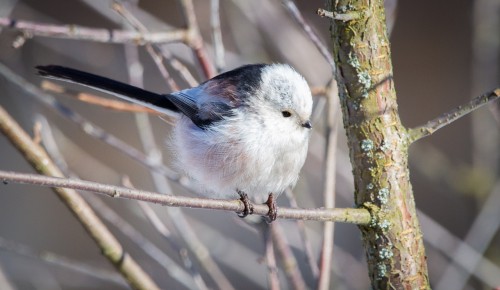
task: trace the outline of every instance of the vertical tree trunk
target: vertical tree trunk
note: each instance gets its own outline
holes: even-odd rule
[[[339,89],[345,130],[347,134],[355,185],[355,202],[357,206],[366,208],[372,213],[373,219],[371,225],[360,227],[368,262],[370,279],[374,289],[429,289],[425,251],[409,178],[408,161],[408,135],[399,118],[395,93],[389,43],[386,31],[384,6],[383,0],[328,1],[334,18],[343,20],[332,20],[333,55],[336,60]]]

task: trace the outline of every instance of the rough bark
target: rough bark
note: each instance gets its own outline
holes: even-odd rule
[[[333,55],[337,64],[337,74],[344,125],[348,139],[355,186],[355,202],[358,207],[363,207],[371,211],[373,219],[370,225],[360,227],[368,262],[370,279],[374,289],[429,289],[429,285],[424,245],[416,211],[408,167],[408,152],[409,140],[407,131],[401,123],[398,112],[394,84],[389,42],[386,31],[384,5],[382,0],[361,0],[357,1],[339,0],[329,2],[329,8],[337,20],[332,19],[331,35],[333,42]],[[346,19],[343,15],[350,15]]]

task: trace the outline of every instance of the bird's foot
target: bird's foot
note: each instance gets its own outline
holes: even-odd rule
[[[264,203],[268,206],[269,210],[266,221],[269,223],[271,223],[277,219],[277,210],[276,201],[274,197],[273,193],[270,193],[266,202]]]
[[[240,218],[244,218],[250,214],[253,214],[253,206],[249,199],[247,194],[243,192],[238,190],[238,194],[240,195],[240,200],[243,202],[244,206],[244,211],[240,213],[238,213],[238,215]]]

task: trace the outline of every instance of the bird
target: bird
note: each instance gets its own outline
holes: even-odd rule
[[[231,199],[239,198],[244,204],[244,211],[238,215],[244,217],[253,213],[253,206],[250,200],[261,203],[265,202],[269,208],[267,217],[270,222],[276,220],[278,213],[275,199],[287,188],[295,185],[306,159],[312,126],[311,117],[313,101],[307,80],[288,64],[248,64],[220,74],[192,88],[165,94],[155,93],[108,78],[75,69],[57,65],[37,66],[38,74],[43,77],[83,85],[150,108],[160,113],[177,116],[168,143],[173,153],[175,167],[194,181],[200,194],[210,198]]]

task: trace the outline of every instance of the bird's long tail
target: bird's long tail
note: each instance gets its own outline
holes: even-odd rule
[[[46,66],[37,66],[39,75],[49,78],[78,84],[86,86],[118,97],[147,107],[165,114],[170,114],[173,112],[179,112],[178,108],[164,95],[159,94],[144,90],[140,88],[104,77],[74,69],[55,65],[50,65]]]

